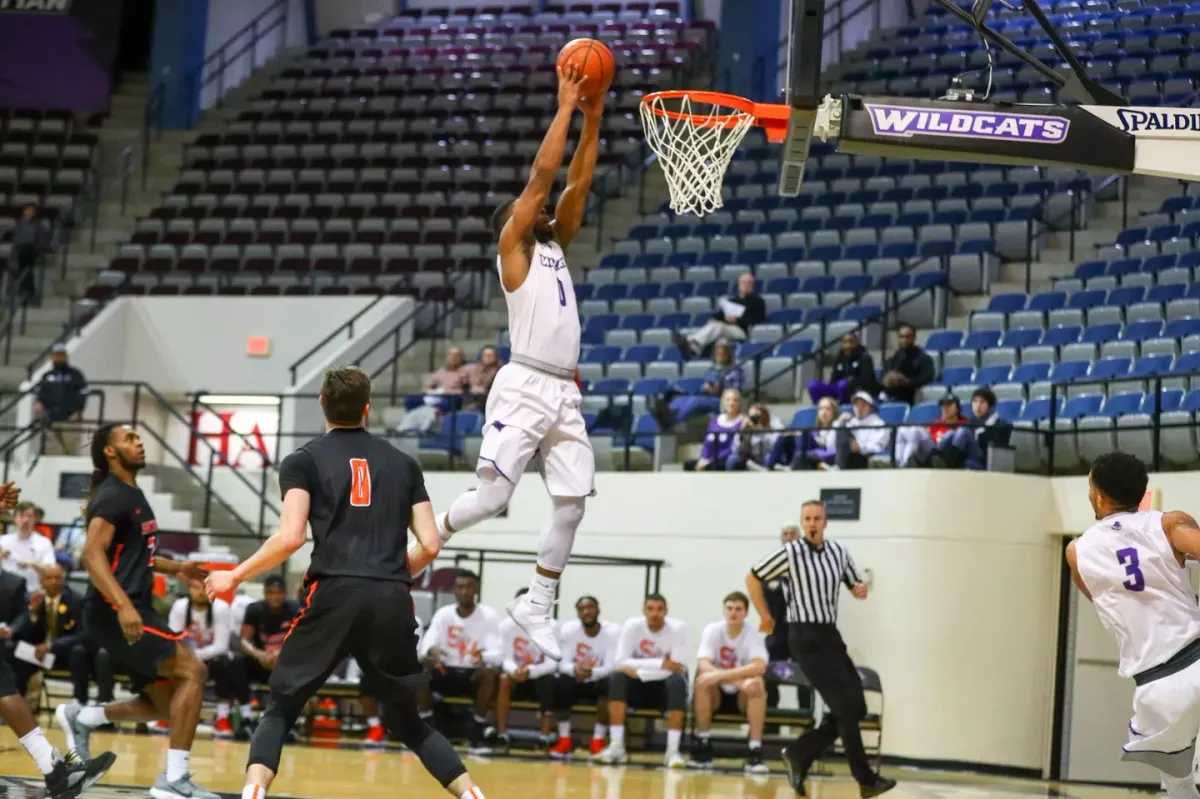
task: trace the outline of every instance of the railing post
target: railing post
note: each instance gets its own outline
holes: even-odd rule
[[[1055,456],[1057,433],[1056,429],[1057,411],[1057,401],[1058,397],[1057,390],[1058,384],[1051,383],[1050,407],[1050,411],[1048,423],[1049,427],[1048,439],[1049,443],[1047,464],[1048,476],[1054,476]]]
[[[390,398],[393,403],[396,397],[398,378],[398,369],[399,365],[397,361],[400,350],[400,327],[398,326],[393,329],[393,350],[391,367],[392,371],[391,377]],[[417,334],[416,325],[414,319],[414,340]]]
[[[1120,181],[1120,190],[1122,202],[1122,229],[1128,228],[1129,202],[1129,175],[1123,175]]]
[[[1032,278],[1033,222],[1032,218],[1026,220],[1027,233],[1026,244],[1025,294],[1031,294]]]
[[[216,456],[216,451],[210,451],[209,454],[207,472],[205,483],[205,500],[202,515],[202,526],[206,528],[210,526],[212,494],[212,481],[214,469],[214,460]]]
[[[258,16],[251,20],[251,33],[249,50],[251,65],[251,72],[257,68],[257,54],[258,32]]]
[[[1161,413],[1162,391],[1162,375],[1156,375],[1154,382],[1154,404],[1152,418],[1153,429],[1152,434],[1152,467],[1154,471],[1159,471],[1161,467],[1160,461],[1161,449]]]

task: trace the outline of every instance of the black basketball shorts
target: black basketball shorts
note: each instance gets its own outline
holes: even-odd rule
[[[570,711],[575,705],[595,705],[601,699],[607,699],[609,690],[607,678],[586,682],[577,681],[573,676],[560,673],[555,676],[556,685],[555,696],[555,708],[560,711]]]
[[[124,634],[116,611],[102,601],[91,601],[85,607],[85,627],[87,638],[99,648],[105,649],[114,662],[116,673],[124,672],[130,676],[133,689],[139,691],[149,684],[164,678],[160,671],[160,665],[174,657],[183,635],[171,632],[168,623],[153,608],[143,607],[137,608],[143,623],[143,634],[137,642],[130,644]]]
[[[305,601],[286,636],[269,683],[271,692],[302,704],[316,691],[347,657],[355,657],[375,698],[387,702],[413,698],[428,679],[416,656],[416,622],[408,586],[400,582],[348,577],[310,579],[305,591]]]

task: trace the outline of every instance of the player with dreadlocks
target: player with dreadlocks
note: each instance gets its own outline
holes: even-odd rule
[[[55,715],[66,733],[68,747],[82,759],[88,759],[90,731],[113,720],[142,721],[170,719],[170,737],[166,770],[149,790],[153,799],[219,799],[218,795],[195,785],[188,770],[189,758],[207,678],[207,668],[152,607],[153,572],[175,575],[187,580],[203,580],[208,573],[195,564],[178,562],[156,556],[157,525],[152,509],[136,483],[136,475],[145,465],[145,449],[137,433],[128,427],[108,423],[97,430],[90,445],[94,471],[86,514],[87,532],[81,559],[91,579],[85,602],[85,628],[98,647],[102,647],[134,679],[135,698],[102,706],[59,705]]]

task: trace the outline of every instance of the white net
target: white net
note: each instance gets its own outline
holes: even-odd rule
[[[755,121],[753,114],[698,101],[694,107],[690,97],[685,95],[678,98],[650,97],[639,106],[647,142],[658,158],[668,183],[671,209],[678,214],[704,215],[723,207],[722,189],[725,175],[735,151]]]

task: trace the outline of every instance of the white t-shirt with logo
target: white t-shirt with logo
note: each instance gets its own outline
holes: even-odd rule
[[[499,625],[501,644],[503,656],[502,669],[505,674],[512,674],[520,666],[527,666],[529,670],[529,678],[534,679],[553,673],[557,664],[553,661],[546,658],[543,653],[510,618],[505,618]]]
[[[25,579],[28,594],[41,590],[41,577],[37,570],[30,567],[20,567],[19,563],[31,563],[49,567],[55,564],[54,546],[48,538],[35,531],[23,540],[18,532],[0,535],[0,548],[5,554],[0,567]]]
[[[191,600],[187,597],[182,597],[174,602],[169,613],[168,624],[173,632],[185,634],[184,642],[193,649],[198,659],[203,661],[230,656],[232,610],[228,603],[218,598],[212,602],[212,625],[208,625],[208,613],[203,610],[192,609],[190,627],[187,623],[187,610]]]
[[[719,670],[733,669],[748,665],[754,660],[761,660],[765,663],[769,662],[769,656],[766,649],[764,636],[745,623],[737,637],[730,637],[726,622],[718,621],[709,624],[704,628],[697,653],[697,659],[708,659]],[[738,690],[736,685],[721,682],[721,689],[727,693],[733,694]]]
[[[559,667],[560,673],[573,677],[576,665],[585,665],[591,667],[592,671],[591,677],[584,682],[591,683],[606,679],[614,671],[616,650],[622,626],[614,622],[599,621],[600,628],[595,636],[588,635],[579,619],[574,619],[562,624],[559,635],[559,642],[563,657]]]
[[[479,665],[472,655],[476,653],[482,655],[483,663],[500,666],[503,657],[500,636],[500,621],[496,612],[487,606],[478,603],[468,617],[461,617],[456,606],[450,605],[440,608],[434,615],[428,629],[422,638],[417,652],[423,659],[432,648],[440,648],[445,654],[443,662],[447,668],[474,668]]]
[[[637,671],[638,679],[647,682],[664,680],[673,673],[662,668],[663,660],[668,657],[673,661],[686,663],[688,658],[688,646],[686,626],[683,622],[668,616],[658,631],[651,631],[644,616],[635,616],[627,620],[622,626],[617,648],[616,666],[633,666]]]

